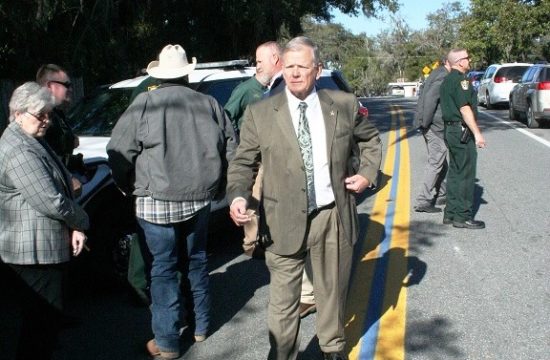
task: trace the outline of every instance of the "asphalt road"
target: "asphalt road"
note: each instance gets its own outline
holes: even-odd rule
[[[393,292],[387,289],[381,296],[387,304],[368,326],[359,329],[359,335],[350,336],[352,344],[366,342],[364,335],[376,325],[394,309],[402,309],[393,327],[404,326],[400,336],[379,330],[373,357],[365,349],[356,358],[427,360],[448,359],[542,360],[550,358],[550,262],[546,259],[550,251],[550,128],[530,130],[518,122],[507,123],[507,110],[482,111],[479,119],[488,147],[479,151],[476,190],[476,218],[486,221],[487,228],[483,230],[464,230],[442,225],[442,214],[416,213],[410,209],[419,187],[426,155],[422,136],[408,127],[402,127],[405,135],[399,138],[399,144],[408,148],[408,163],[402,167],[401,182],[396,196],[406,199],[398,207],[407,214],[401,227],[407,236],[401,255],[408,267],[398,276],[410,277],[406,286],[399,280]],[[263,261],[249,259],[240,254],[238,233],[222,228],[212,238],[210,262],[213,303],[212,313],[213,325],[212,333],[204,343],[195,344],[183,339],[181,359],[237,359],[248,360],[265,359],[269,347],[266,320],[269,275]],[[88,271],[74,274],[66,311],[81,320],[63,331],[54,359],[105,360],[133,360],[148,359],[143,346],[151,337],[149,308],[139,304],[124,284],[111,281],[101,273]],[[388,141],[395,130],[390,112],[398,109],[407,125],[411,124],[416,98],[366,98],[365,102],[382,135],[385,157],[390,156],[397,141]],[[397,174],[386,171],[379,192],[363,195],[359,207],[363,238],[378,226],[388,232],[398,225],[373,221],[377,199],[397,178]],[[302,320],[301,359],[322,359],[315,336],[315,315]],[[379,263],[390,254],[395,257],[397,247],[383,253],[376,245],[362,249],[366,258]],[[13,335],[13,326],[2,317],[2,358],[10,359],[9,335]],[[369,312],[371,297],[359,297],[360,311]],[[359,280],[372,281],[375,273],[366,271]],[[399,270],[389,265],[385,275],[389,278]],[[370,268],[357,265],[357,271]]]
[[[507,109],[489,111],[480,108],[479,122],[487,143],[487,148],[478,151],[476,194],[477,218],[486,222],[485,230],[463,230],[442,225],[442,215],[411,212],[409,248],[411,256],[416,256],[427,264],[427,270],[419,285],[407,288],[406,358],[410,360],[439,359],[513,359],[535,360],[550,358],[550,266],[547,257],[550,252],[550,184],[548,178],[550,167],[550,128],[529,130],[521,123],[508,121]],[[413,200],[418,190],[418,181],[422,175],[425,152],[422,137],[416,134],[409,137],[411,153],[411,191]],[[407,119],[413,118],[414,101],[402,100],[398,103],[407,110]]]

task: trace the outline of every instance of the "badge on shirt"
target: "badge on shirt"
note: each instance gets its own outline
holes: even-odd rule
[[[468,90],[469,82],[468,80],[464,80],[462,81],[461,82],[461,86],[463,90]]]

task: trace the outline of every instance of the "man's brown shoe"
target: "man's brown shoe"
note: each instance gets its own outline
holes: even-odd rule
[[[162,359],[175,359],[179,357],[181,353],[177,352],[169,352],[161,351],[158,347],[154,339],[151,340],[146,343],[146,348],[149,354],[153,357],[159,357]]]
[[[316,312],[316,304],[314,304],[300,303],[299,308],[300,319],[301,318],[303,318],[311,314]]]

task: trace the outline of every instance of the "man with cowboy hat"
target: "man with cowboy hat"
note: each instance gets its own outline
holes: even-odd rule
[[[211,200],[223,191],[227,163],[234,153],[236,142],[233,126],[221,107],[214,98],[195,91],[186,86],[186,77],[196,67],[196,58],[189,65],[184,49],[179,45],[167,45],[162,50],[157,61],[150,62],[146,71],[153,77],[161,80],[161,84],[138,95],[121,117],[113,130],[107,150],[114,180],[122,191],[135,196],[135,207],[138,224],[152,257],[151,276],[152,328],[155,338],[147,343],[149,355],[172,359],[180,356],[179,341],[181,328],[185,326],[184,320],[179,317],[184,312],[178,270],[189,280],[194,306],[194,339],[198,342],[205,340],[209,327],[210,300],[206,250],[207,229]],[[184,270],[179,267],[180,263],[185,263]]]

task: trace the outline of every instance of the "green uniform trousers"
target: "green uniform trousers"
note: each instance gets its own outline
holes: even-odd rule
[[[449,160],[449,167],[447,177],[447,201],[444,214],[445,218],[455,221],[462,222],[473,219],[474,188],[475,184],[476,170],[477,152],[473,136],[471,136],[467,143],[463,144],[460,140],[462,129],[460,122],[452,123],[445,122],[445,141],[448,148]]]

